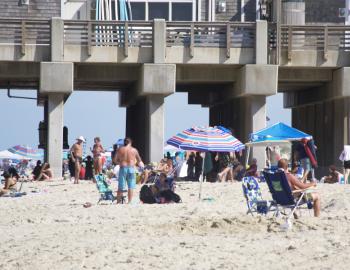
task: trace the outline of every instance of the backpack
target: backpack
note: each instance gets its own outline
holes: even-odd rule
[[[164,198],[166,202],[171,202],[180,203],[182,201],[180,196],[172,191],[173,190],[165,190],[160,192],[160,197],[163,197]]]
[[[156,203],[156,202],[155,198],[151,189],[148,185],[143,185],[140,191],[140,195],[139,196],[141,201],[146,204],[152,204]]]

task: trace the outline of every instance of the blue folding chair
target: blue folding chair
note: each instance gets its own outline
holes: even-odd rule
[[[289,208],[291,211],[287,218],[287,223],[289,223],[290,219],[293,215],[298,208],[299,210],[301,206],[307,203],[308,209],[312,208],[312,203],[306,200],[306,194],[310,192],[310,190],[298,190],[299,196],[293,196],[293,193],[287,179],[285,172],[282,170],[278,170],[276,171],[265,171],[263,172],[265,179],[267,183],[273,199],[276,206],[276,211],[277,217],[279,214],[279,206],[285,209]]]
[[[262,195],[262,193],[260,187],[256,178],[251,176],[247,176],[242,178],[242,187],[244,196],[246,200],[247,206],[248,207],[247,214],[253,214],[255,212],[266,215],[271,209],[272,205],[270,201],[263,200]]]
[[[98,190],[100,194],[100,196],[99,200],[97,204],[98,204],[102,201],[110,201],[113,203],[116,199],[116,198],[113,194],[112,190],[107,182],[105,175],[101,174],[99,174],[95,176],[96,184]]]

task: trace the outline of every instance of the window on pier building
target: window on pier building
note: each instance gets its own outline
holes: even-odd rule
[[[129,9],[129,5],[127,5],[129,20],[131,15],[132,20],[145,21],[152,20],[156,18],[162,18],[168,21],[196,21],[197,16],[196,15],[197,9],[196,5],[197,1],[195,0],[129,0],[131,13]],[[91,20],[101,20],[103,16],[104,20],[114,20],[121,16],[116,16],[116,13],[120,13],[120,5],[115,6],[116,0],[112,0],[110,6],[103,5],[103,9],[101,9],[101,5],[97,5],[96,0],[91,1],[90,16]],[[99,7],[98,11],[99,15],[97,16],[96,7]]]
[[[161,19],[165,19],[167,22],[169,19],[169,4],[165,2],[153,2],[155,3],[149,2],[148,5],[149,12],[149,16],[148,20],[152,20],[157,18]]]

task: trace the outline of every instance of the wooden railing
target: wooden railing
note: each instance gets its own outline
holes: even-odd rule
[[[75,45],[88,46],[89,55],[91,55],[91,46],[111,46],[124,47],[125,56],[128,56],[128,47],[151,47],[153,43],[152,22],[146,22],[126,21],[122,22],[112,21],[78,21],[64,20],[64,43],[70,45]]]
[[[173,47],[177,46],[190,48],[190,56],[194,56],[194,48],[201,47],[226,48],[226,57],[230,57],[230,48],[255,48],[256,30],[256,23],[214,22],[166,22],[166,47]],[[92,47],[111,46],[124,48],[124,54],[128,57],[128,47],[153,47],[153,22],[135,21],[90,21],[64,20],[64,44],[71,45],[87,46],[89,56]],[[276,51],[276,64],[282,51],[287,51],[288,59],[292,59],[292,51],[299,50],[313,50],[322,51],[325,59],[327,59],[329,51],[350,51],[350,26],[318,25],[282,25],[278,27],[273,23],[268,23],[268,32],[269,52]],[[27,45],[41,46],[51,46],[51,20],[43,20],[0,19],[0,46],[7,45],[19,45],[21,53],[25,54]]]
[[[47,46],[51,46],[51,34],[50,29],[51,29],[49,20],[31,20],[9,19],[0,19],[0,46],[9,44],[14,45],[21,45],[21,53],[25,54],[26,49],[26,45]]]
[[[282,25],[280,32],[280,45],[282,50],[288,50],[288,59],[291,60],[293,50],[313,50],[322,51],[326,61],[328,57],[328,52],[332,50],[341,51],[350,51],[350,26],[339,26],[317,25],[306,25],[302,26],[294,25]]]
[[[166,27],[166,41],[168,47],[177,46],[190,47],[190,55],[193,56],[194,47],[205,47],[226,48],[227,57],[230,57],[230,48],[255,48],[255,23],[237,23],[229,22],[225,23],[211,22],[167,22]]]

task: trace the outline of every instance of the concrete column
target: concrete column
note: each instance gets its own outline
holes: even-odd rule
[[[133,139],[133,146],[138,149],[140,156],[144,160],[146,156],[146,149],[147,139],[146,135],[147,131],[146,124],[147,119],[146,114],[145,98],[141,98],[133,104],[127,107],[126,116],[126,137]]]
[[[256,21],[256,43],[255,47],[256,53],[256,64],[267,64],[268,54],[268,28],[267,21],[263,20],[259,21]]]
[[[154,161],[158,161],[163,157],[164,135],[164,96],[160,95],[150,95],[148,96],[139,98],[135,104],[128,107],[127,110],[127,121],[126,136],[131,138],[133,141],[133,145],[138,149],[142,159],[146,162]]]
[[[166,23],[164,19],[154,19],[153,26],[153,59],[155,64],[161,64],[165,63],[166,51]]]
[[[54,177],[62,177],[62,153],[63,131],[63,126],[64,94],[49,94],[48,97],[48,141],[47,145],[48,161],[50,165],[54,175]]]
[[[47,98],[46,106],[48,139],[47,140],[47,159],[54,173],[55,177],[62,177],[62,160],[63,138],[63,111],[65,98],[71,94],[73,90],[73,63],[51,62],[40,62],[40,83],[39,92],[41,96]]]
[[[329,165],[334,164],[340,168],[342,165],[338,158],[343,148],[343,144],[350,144],[350,132],[349,128],[350,110],[350,97],[326,101],[315,104],[311,104],[304,106],[294,107],[292,110],[292,122],[293,126],[313,136],[315,143],[318,148],[317,155],[319,167],[316,171],[316,176],[321,177],[327,173]]]
[[[51,19],[51,61],[59,62],[64,60],[64,24],[62,19],[60,18],[55,17]]]
[[[247,97],[237,98],[226,102],[222,104],[215,105],[210,108],[210,125],[214,126],[217,125],[222,125],[233,130],[233,135],[238,139],[244,143],[249,140],[249,134],[255,131],[257,131],[266,127],[266,96],[249,96]],[[250,156],[252,158],[257,158],[258,162],[259,168],[263,168],[265,165],[265,156],[264,147],[254,147]]]
[[[249,139],[249,133],[257,131],[266,127],[266,96],[252,96],[245,99],[245,129],[246,138]],[[265,147],[253,147],[252,150],[251,157],[257,159],[259,168],[265,168]]]
[[[146,161],[157,161],[157,162],[161,160],[163,156],[164,138],[164,96],[158,95],[153,95],[146,98],[147,114],[147,137],[148,141],[147,145],[148,149],[147,150],[148,156],[146,157]]]

